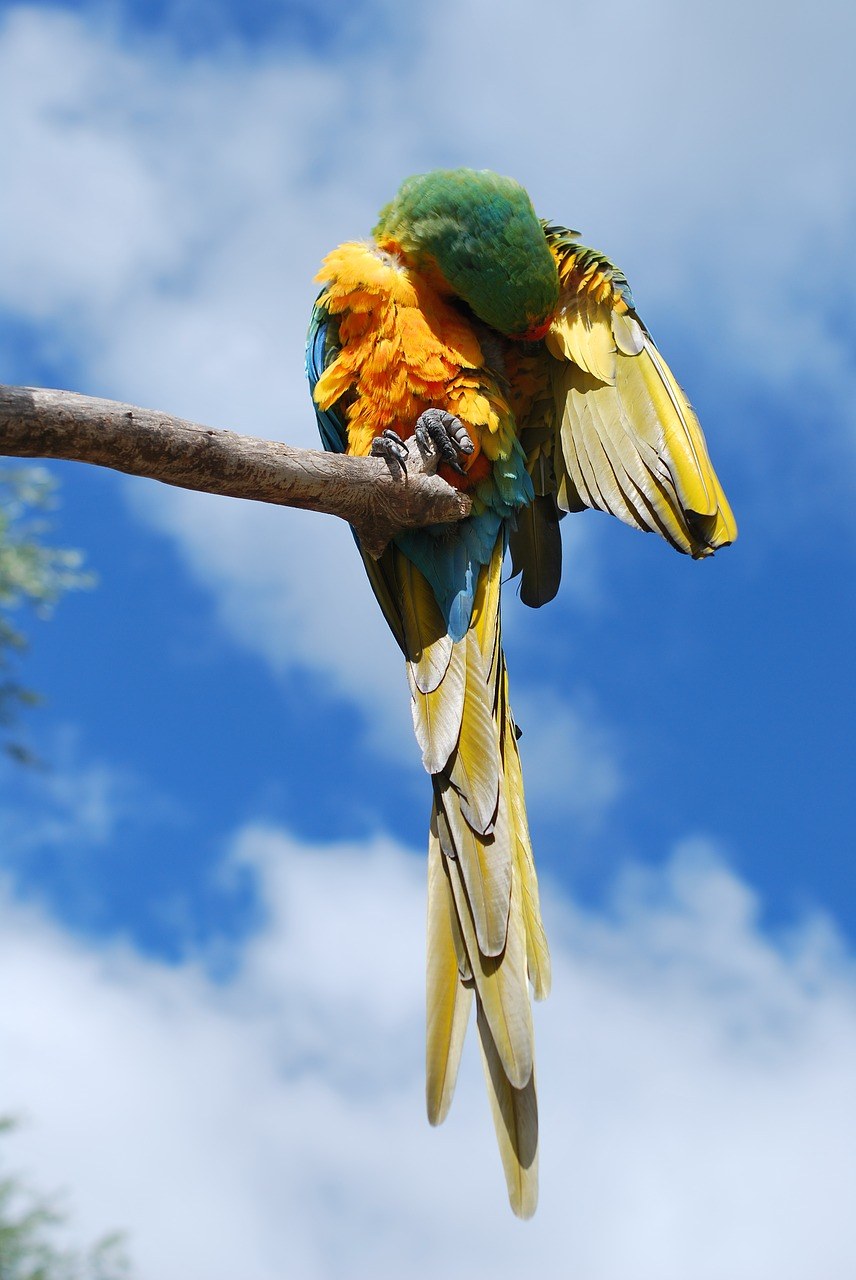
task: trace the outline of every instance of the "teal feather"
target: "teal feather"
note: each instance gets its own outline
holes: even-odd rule
[[[338,348],[338,336],[336,322],[316,300],[311,316],[305,351],[305,368],[314,402],[315,388],[327,364],[334,358]],[[336,405],[330,410],[320,410],[315,404],[315,411],[322,442],[327,451],[341,453],[347,449],[347,425],[344,417]]]
[[[489,562],[504,519],[497,510],[487,510],[452,525],[441,525],[410,531],[396,538],[396,544],[428,580],[447,625],[448,633],[454,641],[461,640],[469,628],[478,576],[480,568]]]

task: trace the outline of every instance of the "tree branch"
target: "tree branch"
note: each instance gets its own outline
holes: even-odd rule
[[[203,426],[155,411],[64,391],[0,386],[0,454],[23,457],[68,459],[98,465],[183,488],[323,512],[341,517],[353,526],[365,551],[378,557],[391,539],[406,529],[456,521],[470,513],[470,499],[435,474],[436,458],[425,458],[412,446],[405,473],[392,471],[383,459],[358,458],[304,449]]]

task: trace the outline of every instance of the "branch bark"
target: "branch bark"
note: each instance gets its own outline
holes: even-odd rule
[[[434,473],[437,459],[425,458],[412,446],[405,471],[393,471],[383,459],[354,457],[294,448],[282,443],[216,430],[156,411],[64,391],[0,386],[0,454],[23,457],[67,459],[98,465],[184,488],[338,515],[353,526],[365,551],[377,557],[395,536],[407,529],[460,520],[470,512],[471,500]]]

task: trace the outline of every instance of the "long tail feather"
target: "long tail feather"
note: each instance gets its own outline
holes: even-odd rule
[[[471,964],[479,1006],[487,1019],[507,1077],[518,1088],[523,1087],[531,1075],[534,1058],[534,1039],[527,977],[525,932],[518,886],[516,894],[512,876],[512,893],[509,906],[506,945],[498,956],[485,955],[478,946],[471,909],[457,859],[446,859],[462,935]]]
[[[479,1008],[477,1023],[484,1070],[492,1113],[506,1179],[510,1203],[515,1214],[524,1219],[532,1216],[537,1206],[538,1190],[538,1115],[534,1070],[523,1089],[516,1089],[507,1079],[486,1018]]]
[[[514,867],[521,884],[521,902],[525,929],[528,972],[536,1000],[544,1000],[549,993],[551,985],[551,966],[548,945],[541,918],[538,886],[525,806],[522,771],[514,724],[508,702],[508,679],[503,660],[502,686],[503,720],[503,758],[508,779],[515,839],[514,854]]]
[[[470,1006],[475,996],[480,1041],[490,1102],[512,1208],[520,1216],[529,1217],[536,1207],[538,1134],[530,980],[539,999],[548,993],[550,978],[549,955],[541,922],[514,724],[509,707],[506,668],[500,640],[499,598],[503,545],[500,539],[490,563],[482,569],[477,585],[470,631],[446,653],[437,643],[434,599],[423,591],[418,570],[396,566],[396,582],[406,597],[401,606],[416,730],[433,783],[434,795],[429,842],[426,1092],[429,1120],[438,1124],[447,1114],[453,1095]]]
[[[459,957],[463,960],[465,955],[447,871],[442,857],[436,824],[432,822],[429,844],[428,877],[426,1091],[428,1118],[432,1125],[440,1124],[447,1114],[453,1096],[472,1000],[472,984],[465,985],[460,970]]]
[[[486,836],[473,830],[462,810],[460,797],[454,788],[445,786],[438,780],[435,786],[436,803],[441,846],[445,855],[456,862],[467,896],[467,901],[479,950],[486,956],[501,955],[506,944],[511,886],[512,849],[508,831],[507,810],[504,801],[497,826],[493,834]]]

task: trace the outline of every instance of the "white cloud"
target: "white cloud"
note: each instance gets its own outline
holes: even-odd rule
[[[661,875],[627,877],[606,913],[577,911],[551,891],[557,990],[538,1018],[544,1133],[542,1209],[528,1227],[510,1220],[472,1053],[450,1122],[434,1134],[421,1118],[422,865],[388,843],[328,850],[303,847],[276,832],[250,831],[240,840],[241,856],[257,869],[271,916],[218,985],[199,962],[168,968],[119,945],[101,948],[64,933],[39,909],[8,898],[0,909],[0,1044],[7,1106],[34,1117],[17,1148],[42,1183],[74,1187],[82,1232],[130,1225],[144,1277],[267,1277],[552,1274],[619,1280],[850,1280],[856,1260],[847,1226],[856,1192],[852,1096],[856,1043],[852,962],[817,921],[777,946],[761,933],[747,888],[702,850],[685,850]],[[273,51],[178,60],[163,43],[120,49],[111,31],[65,13],[18,8],[0,25],[0,98],[6,105],[0,157],[16,188],[0,209],[0,242],[14,248],[0,284],[0,304],[43,330],[58,357],[76,362],[82,387],[259,434],[315,443],[300,362],[313,270],[328,246],[366,229],[403,174],[441,163],[488,164],[525,180],[543,213],[572,221],[624,265],[664,347],[683,327],[701,350],[697,375],[722,419],[708,429],[715,448],[729,433],[729,396],[744,436],[731,450],[764,458],[765,484],[793,494],[793,476],[840,508],[838,470],[853,423],[851,345],[833,306],[853,289],[848,237],[856,195],[843,123],[854,118],[853,9],[842,4],[684,6],[466,4],[437,6],[407,53],[363,49],[344,69]],[[175,539],[192,573],[216,594],[223,624],[273,667],[317,670],[399,742],[409,731],[401,665],[368,596],[348,533],[329,520],[150,488],[138,510]],[[609,738],[575,702],[530,719],[513,689],[529,752],[586,760],[589,791],[607,805],[622,779]],[[757,376],[762,388],[827,413],[827,431],[777,436],[767,422],[748,422],[740,388]],[[95,775],[56,799],[87,832],[109,834],[111,788]],[[578,815],[586,797],[559,791]]]
[[[824,921],[808,920],[778,944],[759,930],[755,898],[703,842],[688,843],[661,872],[628,872],[604,912],[579,910],[546,885],[555,964],[555,992],[537,1017],[543,1133],[542,1202],[534,1222],[522,1226],[508,1212],[474,1052],[468,1055],[451,1119],[438,1133],[426,1126],[422,1101],[422,1004],[424,865],[388,841],[332,847],[303,846],[274,829],[248,829],[237,838],[233,857],[256,871],[269,915],[237,955],[232,976],[215,983],[196,960],[170,968],[120,945],[100,946],[67,935],[38,908],[6,897],[0,907],[0,1049],[4,1065],[4,1107],[28,1114],[33,1123],[16,1138],[15,1160],[43,1185],[71,1187],[78,1229],[89,1237],[112,1226],[128,1226],[142,1279],[388,1276],[572,1274],[591,1280],[774,1280],[850,1280],[856,1260],[849,1222],[856,1182],[852,1081],[856,1065],[856,992],[852,961]]]
[[[345,523],[305,512],[188,493],[144,495],[136,488],[135,505],[145,504],[146,518],[179,540],[192,573],[215,593],[223,626],[251,651],[261,655],[276,674],[295,667],[325,674],[327,690],[356,704],[363,712],[368,739],[388,755],[409,755],[418,764],[418,753],[412,747],[412,731],[403,659],[375,603],[353,538]]]
[[[589,698],[579,694],[574,702],[558,696],[552,687],[528,685],[514,696],[513,706],[515,718],[523,731],[520,743],[527,799],[536,809],[541,808],[556,819],[574,818],[580,822],[590,824],[599,820],[618,797],[624,785],[614,734],[603,724],[601,715]]]
[[[79,747],[79,733],[68,727],[61,727],[53,733],[45,750],[50,759],[49,765],[40,763],[23,770],[13,762],[0,759],[0,794],[4,801],[2,810],[3,854],[7,857],[21,857],[46,848],[79,850],[83,847],[103,847],[109,844],[121,820],[145,810],[149,815],[165,805],[148,794],[144,802],[140,783],[128,770],[102,760],[83,760]]]

